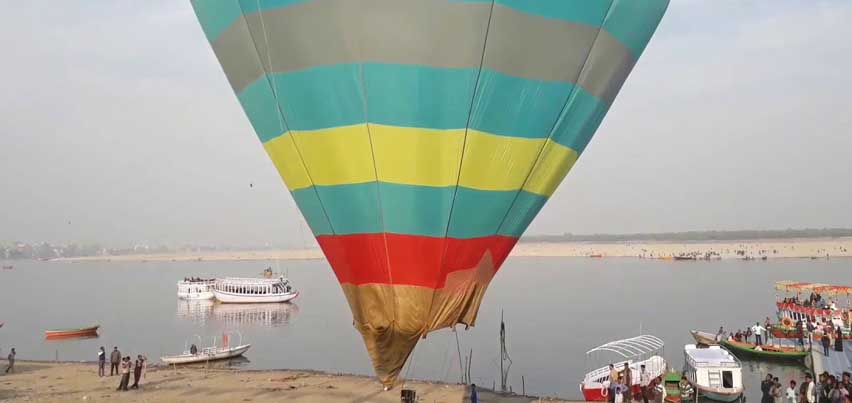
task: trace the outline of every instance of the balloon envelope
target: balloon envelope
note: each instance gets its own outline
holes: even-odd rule
[[[257,134],[305,218],[341,284],[380,381],[392,386],[418,339],[430,331],[459,324],[473,325],[486,287],[519,238],[584,150],[662,17],[669,0],[193,0],[194,10],[230,83]]]

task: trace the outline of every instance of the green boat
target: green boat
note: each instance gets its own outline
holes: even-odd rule
[[[669,372],[664,376],[662,385],[665,390],[665,397],[663,400],[664,403],[679,403],[685,400],[691,400],[691,398],[682,399],[679,385],[682,375],[680,372],[675,371]]]
[[[746,357],[767,359],[770,360],[780,360],[797,361],[802,360],[810,354],[809,351],[801,350],[794,347],[761,346],[761,350],[756,350],[755,344],[735,341],[722,341],[720,344],[727,348],[733,353],[741,358]]]

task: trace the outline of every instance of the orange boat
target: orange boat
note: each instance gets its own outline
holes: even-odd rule
[[[45,337],[48,339],[57,339],[76,338],[97,337],[97,332],[99,328],[99,325],[95,325],[89,327],[73,329],[65,329],[45,330]]]

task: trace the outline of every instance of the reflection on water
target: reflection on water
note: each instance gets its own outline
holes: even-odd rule
[[[178,302],[176,315],[178,319],[184,320],[203,325],[212,320],[228,327],[237,327],[245,325],[256,325],[268,327],[278,327],[286,325],[298,315],[299,309],[298,305],[294,303],[270,303],[248,304],[227,304],[217,303],[210,300],[198,300],[190,301],[182,300]]]
[[[294,303],[269,303],[265,304],[215,304],[212,311],[215,319],[221,322],[227,327],[237,327],[240,325],[257,325],[271,327],[277,327],[286,325],[298,315],[299,309],[298,305]]]
[[[186,320],[195,323],[203,325],[211,318],[214,302],[211,300],[178,300],[176,315],[178,319]]]

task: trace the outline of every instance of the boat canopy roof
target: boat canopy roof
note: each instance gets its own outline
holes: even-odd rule
[[[657,351],[664,347],[664,342],[656,336],[650,335],[642,335],[636,337],[620,340],[610,342],[594,348],[586,352],[587,355],[596,352],[605,351],[614,353],[628,359]]]
[[[286,283],[289,281],[287,279],[282,277],[278,278],[248,278],[228,277],[226,278],[217,280],[217,282],[223,283],[243,285],[269,285],[282,283]]]
[[[831,285],[822,283],[811,283],[791,281],[780,281],[775,284],[775,289],[791,292],[816,292],[820,294],[831,295],[852,295],[852,286]]]

